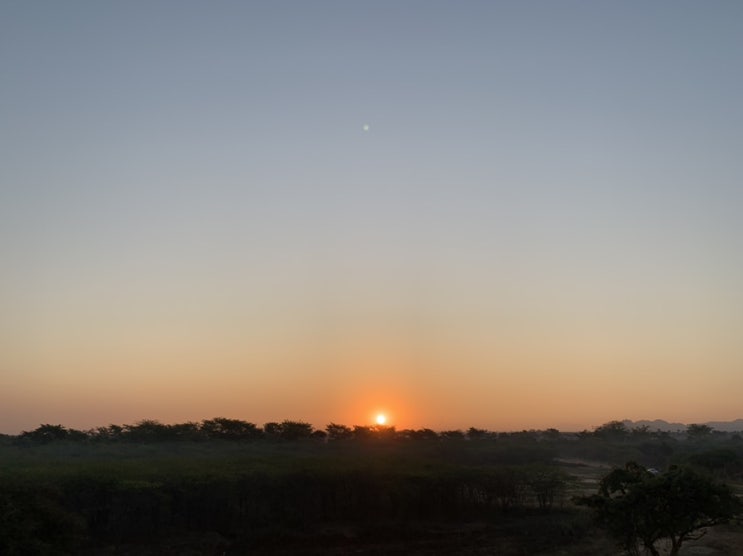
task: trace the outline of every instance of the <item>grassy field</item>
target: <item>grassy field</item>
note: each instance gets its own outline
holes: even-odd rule
[[[592,522],[589,512],[572,504],[571,497],[595,492],[600,479],[614,466],[639,456],[656,465],[658,453],[668,458],[667,450],[638,443],[564,437],[547,440],[524,434],[474,440],[433,438],[417,441],[392,438],[338,441],[303,439],[294,441],[118,442],[71,441],[27,442],[9,437],[0,442],[0,554],[179,554],[392,554],[605,555],[621,553]],[[716,529],[692,546],[686,554],[743,554],[739,523]],[[669,457],[684,461],[695,454],[715,454],[720,445],[679,445]],[[739,489],[739,476],[727,457],[725,471]],[[606,460],[591,458],[597,454],[609,455]]]

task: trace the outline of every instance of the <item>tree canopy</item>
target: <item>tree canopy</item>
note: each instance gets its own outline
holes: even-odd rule
[[[663,539],[671,543],[669,556],[676,556],[684,542],[701,538],[706,532],[706,528],[726,522],[741,511],[741,503],[726,485],[714,482],[711,478],[690,468],[673,466],[666,473],[654,474],[634,462],[629,462],[623,469],[615,469],[602,479],[598,493],[592,496],[578,498],[576,502],[593,508],[600,524],[632,555],[639,555],[641,547],[654,556],[660,556],[659,544]]]

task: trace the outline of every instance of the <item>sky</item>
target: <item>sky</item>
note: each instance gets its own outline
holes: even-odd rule
[[[50,422],[80,429],[152,419],[173,423],[223,416],[261,423],[291,419],[314,423],[370,424],[379,411],[397,428],[586,429],[614,419],[664,419],[688,423],[743,418],[743,156],[743,3],[722,1],[373,1],[71,1],[2,0],[0,9],[0,432],[14,434]]]

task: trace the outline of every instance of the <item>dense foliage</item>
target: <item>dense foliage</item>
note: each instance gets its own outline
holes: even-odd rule
[[[615,469],[602,479],[597,495],[578,498],[579,502],[594,509],[600,522],[621,545],[631,555],[639,555],[643,550],[655,556],[660,556],[658,545],[664,539],[670,542],[669,556],[676,556],[684,542],[701,538],[705,533],[706,528],[728,521],[743,509],[739,500],[726,485],[714,482],[709,476],[700,473],[691,468],[673,466],[665,473],[653,473],[631,461],[623,468]]]

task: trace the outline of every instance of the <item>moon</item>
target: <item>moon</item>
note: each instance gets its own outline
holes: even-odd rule
[[[362,126],[362,130],[365,132],[368,132],[370,128],[369,124],[365,124]]]

